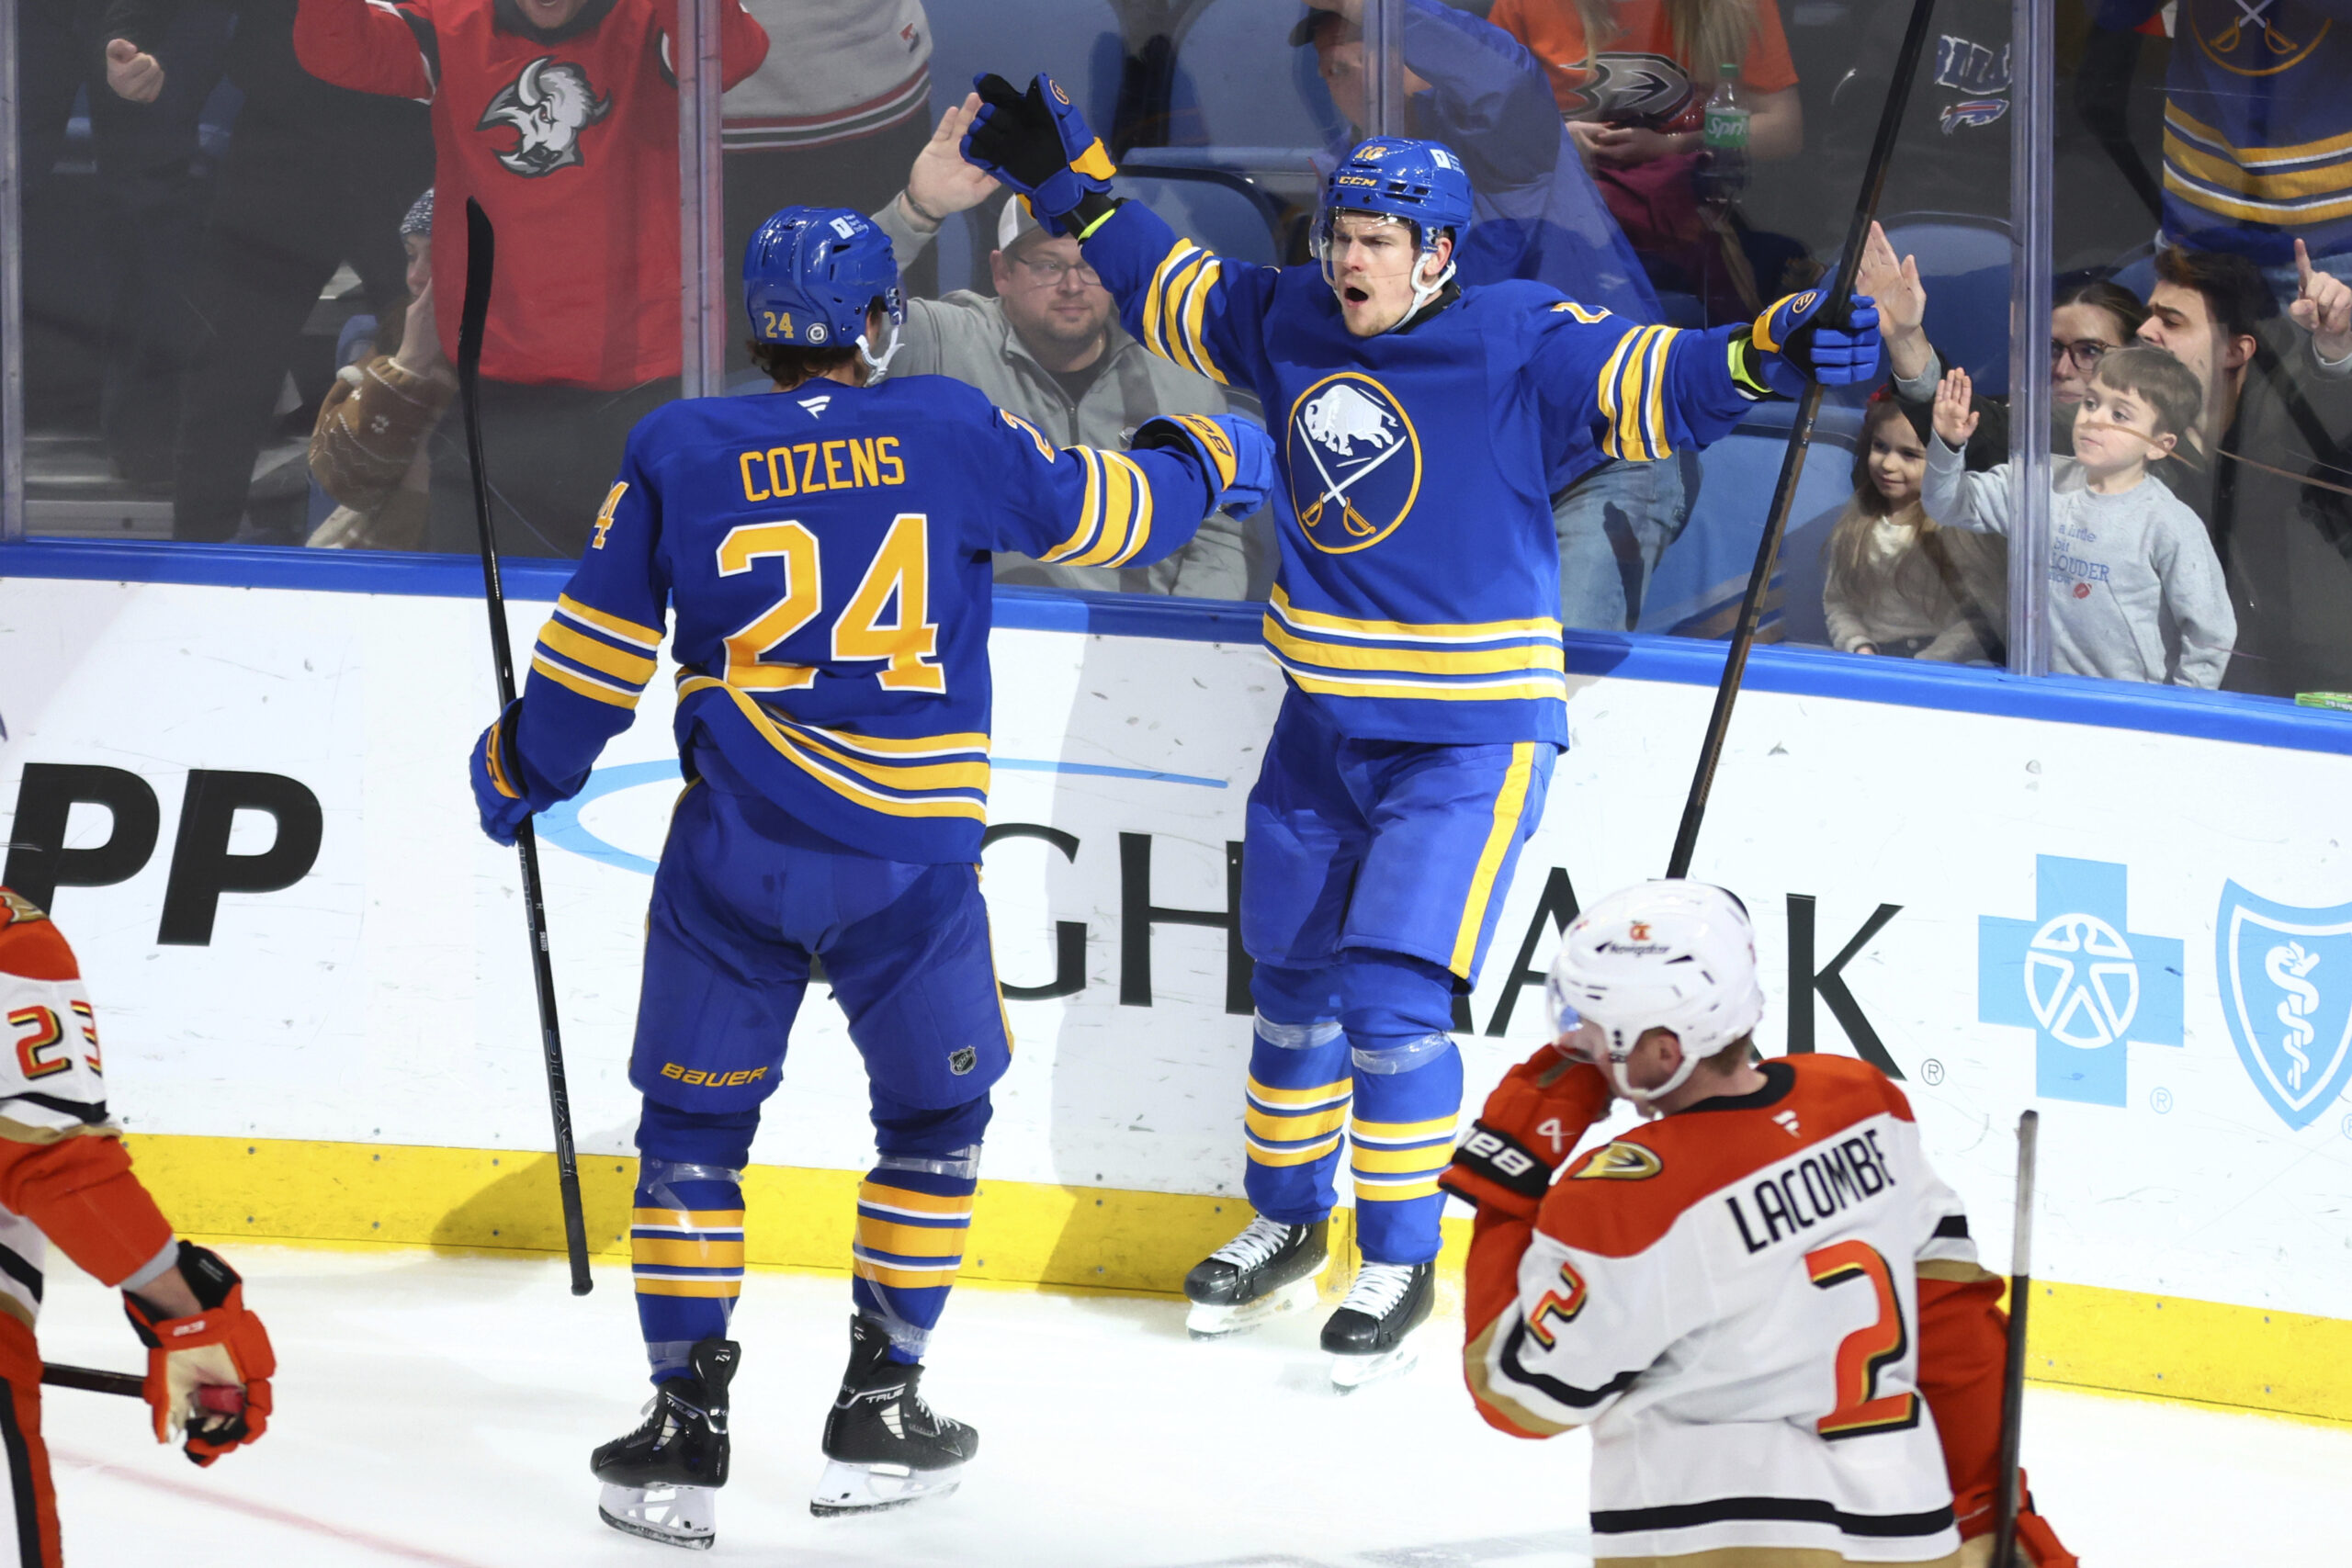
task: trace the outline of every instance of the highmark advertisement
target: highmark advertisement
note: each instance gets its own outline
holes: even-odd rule
[[[2352,1317],[2352,866],[2342,842],[2352,760],[2327,752],[1751,689],[1742,699],[1694,870],[1737,891],[1757,917],[1770,1001],[1762,1048],[1858,1053],[1903,1078],[1939,1168],[1967,1198],[1988,1263],[2006,1263],[2015,1117],[2030,1104],[2044,1113],[2039,1275],[2066,1282],[2335,1318]],[[80,952],[103,1025],[111,1102],[134,1133],[526,1151],[550,1146],[515,862],[476,829],[463,752],[492,711],[477,604],[457,599],[16,580],[0,585],[0,816],[9,823],[8,878],[54,912]],[[1245,800],[1281,692],[1273,666],[1253,645],[1003,628],[996,635],[992,804],[983,876],[1017,1049],[987,1142],[991,1179],[1135,1193],[1238,1194],[1249,998],[1234,918]],[[1542,972],[1577,904],[1661,869],[1713,694],[1695,684],[1608,676],[1574,681],[1569,751],[1505,903],[1480,984],[1456,1014],[1472,1101],[1543,1035]],[[541,819],[554,958],[582,1149],[628,1154],[636,1103],[624,1077],[649,884],[678,782],[662,680],[579,799]],[[863,1169],[869,1152],[863,1075],[821,982],[810,987],[754,1159],[817,1170]],[[514,605],[514,637],[526,647],[547,606]]]

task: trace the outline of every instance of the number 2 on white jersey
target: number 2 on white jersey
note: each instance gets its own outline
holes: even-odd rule
[[[1915,1393],[1880,1396],[1875,1391],[1881,1368],[1908,1351],[1908,1334],[1900,1302],[1884,1256],[1862,1241],[1849,1238],[1804,1255],[1811,1283],[1826,1291],[1854,1280],[1865,1280],[1874,1290],[1879,1314],[1871,1323],[1846,1336],[1839,1343],[1835,1360],[1837,1406],[1815,1423],[1820,1437],[1831,1440],[1916,1427],[1918,1419],[1919,1396]]]
[[[886,690],[944,694],[944,671],[936,663],[937,625],[929,617],[927,516],[922,513],[898,514],[831,634],[831,657],[838,660],[887,660],[876,677]],[[819,539],[797,521],[740,525],[729,532],[717,549],[720,575],[741,575],[761,558],[778,558],[784,562],[786,593],[725,639],[725,682],[731,686],[752,692],[805,689],[815,682],[814,666],[763,662],[763,656],[815,621],[823,609]],[[895,619],[885,623],[882,613],[895,604]]]

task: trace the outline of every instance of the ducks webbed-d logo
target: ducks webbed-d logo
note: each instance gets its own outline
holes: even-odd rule
[[[1308,542],[1326,553],[1345,553],[1367,547],[1393,532],[1405,519],[1417,498],[1423,472],[1419,436],[1399,400],[1374,378],[1356,372],[1341,372],[1315,382],[1295,400],[1287,423],[1285,453],[1294,509]]]

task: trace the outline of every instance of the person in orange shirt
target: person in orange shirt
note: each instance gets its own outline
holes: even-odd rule
[[[1700,151],[1704,103],[1717,84],[1722,62],[1737,62],[1739,86],[1751,112],[1749,155],[1762,162],[1792,157],[1803,150],[1804,128],[1795,72],[1775,0],[1495,0],[1488,20],[1520,39],[1545,67],[1562,113],[1589,165],[1624,167]]]
[[[1753,314],[1766,299],[1813,282],[1815,270],[1804,245],[1793,238],[1752,231],[1735,208],[1736,178],[1702,191],[1706,105],[1727,63],[1736,62],[1739,97],[1750,115],[1747,157],[1754,163],[1792,157],[1804,149],[1804,127],[1795,72],[1774,0],[1496,0],[1488,20],[1521,41],[1543,63],[1568,131],[1668,310],[1678,324],[1713,324]]]
[[[0,1437],[10,1475],[0,1490],[0,1540],[16,1540],[23,1568],[58,1568],[62,1561],[57,1510],[40,1426],[41,1359],[35,1336],[47,1242],[54,1241],[84,1271],[122,1290],[126,1312],[150,1355],[143,1386],[159,1443],[181,1437],[189,1459],[201,1467],[263,1435],[271,1414],[274,1352],[260,1319],[244,1307],[238,1273],[210,1250],[179,1240],[136,1175],[105,1105],[102,1061],[94,1015],[70,946],[42,909],[0,886],[0,1008],[13,1049],[0,1052]]]

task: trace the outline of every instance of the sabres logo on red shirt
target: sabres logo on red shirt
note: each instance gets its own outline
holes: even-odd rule
[[[1377,544],[1403,523],[1417,499],[1423,470],[1419,437],[1401,402],[1380,381],[1358,372],[1341,372],[1315,382],[1294,402],[1284,442],[1294,509],[1308,542],[1324,553],[1349,553]]]
[[[582,66],[545,57],[535,59],[492,97],[477,124],[478,131],[504,126],[514,129],[520,139],[513,149],[494,152],[500,164],[509,171],[527,178],[540,177],[582,162],[580,134],[611,112],[611,96],[598,97]]]

